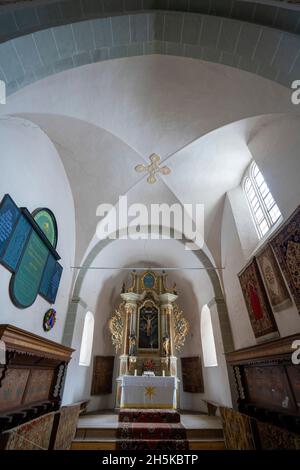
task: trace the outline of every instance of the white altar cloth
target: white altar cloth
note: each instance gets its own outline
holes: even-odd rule
[[[175,377],[165,376],[156,376],[152,377],[144,376],[131,376],[127,375],[116,378],[121,388],[121,393],[120,408],[151,408],[176,409],[178,384],[179,380]]]

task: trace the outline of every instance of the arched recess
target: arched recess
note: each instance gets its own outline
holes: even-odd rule
[[[71,23],[36,32],[7,41],[0,45],[0,78],[6,82],[8,95],[13,93],[25,86],[38,80],[65,70],[91,63],[116,58],[154,54],[162,54],[189,57],[225,65],[256,74],[290,87],[292,81],[298,78],[300,67],[300,57],[298,53],[300,44],[300,35],[238,20],[196,13],[190,13],[158,11],[149,13],[127,14]]]
[[[218,274],[209,256],[205,253],[203,249],[199,249],[194,252],[202,266],[206,269],[214,291],[214,301],[216,304],[219,315],[223,343],[225,352],[233,350],[233,342],[228,314]],[[72,344],[72,340],[78,303],[80,303],[80,292],[87,270],[101,250],[114,240],[110,238],[106,238],[106,239],[98,241],[85,258],[82,264],[84,268],[80,269],[74,285],[73,294],[69,305],[63,338],[63,343],[70,346]],[[170,229],[171,238],[178,238],[178,233],[175,233],[174,229]],[[180,240],[182,243],[186,243],[190,241],[182,234]],[[151,227],[143,227],[146,231],[149,235],[151,232]],[[163,227],[158,227],[159,233],[161,233]]]
[[[229,318],[227,309],[220,282],[219,276],[209,256],[205,251],[205,248],[194,251],[195,255],[198,259],[202,267],[206,269],[207,274],[213,287],[214,297],[209,304],[210,309],[213,305],[218,313],[221,334],[224,352],[232,351],[234,347]],[[99,240],[86,256],[82,263],[83,268],[80,269],[74,285],[73,294],[69,304],[63,337],[63,344],[71,346],[72,342],[77,312],[81,301],[80,293],[88,269],[99,254],[106,246],[114,241],[111,237],[103,240]],[[172,227],[170,230],[170,236],[172,239],[176,238],[184,244],[190,242],[184,235],[177,232]],[[235,385],[234,378],[230,369],[231,368],[227,368],[233,403],[235,400]],[[153,232],[153,227],[149,226],[140,228],[142,232],[150,234]],[[161,233],[164,227],[158,226],[154,231]]]

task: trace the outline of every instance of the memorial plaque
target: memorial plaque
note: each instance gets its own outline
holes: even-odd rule
[[[0,263],[13,273],[9,286],[11,299],[18,308],[27,308],[33,304],[38,294],[42,295],[50,304],[55,302],[63,268],[57,261],[60,257],[55,249],[57,238],[57,226],[54,214],[48,209],[38,209],[32,214],[25,208],[18,208],[10,196],[6,194],[0,204]]]
[[[39,292],[41,296],[42,296],[51,303],[54,303],[56,298],[57,293],[63,268],[59,263],[57,263],[53,256],[50,253],[49,255],[42,279]]]
[[[50,254],[49,254],[42,278],[39,291],[40,295],[44,297],[47,301],[48,300],[47,296],[48,296],[49,285],[53,274],[56,262],[55,258]]]
[[[9,195],[5,195],[0,205],[0,259],[12,234],[20,214],[20,212],[18,208],[10,197]]]
[[[35,300],[38,293],[42,276],[48,255],[48,249],[40,239],[36,233],[32,231],[26,248],[17,271],[12,277],[10,285],[10,293],[15,304],[21,308],[29,307]]]
[[[56,297],[61,277],[63,269],[61,265],[60,264],[56,262],[54,270],[50,281],[49,286],[47,297],[50,302],[54,304]]]
[[[25,217],[21,215],[17,223],[16,227],[10,240],[7,247],[2,259],[2,262],[6,267],[14,272],[16,269],[19,261],[22,254],[30,233],[32,229]]]

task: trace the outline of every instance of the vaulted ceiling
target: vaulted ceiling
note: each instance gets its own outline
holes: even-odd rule
[[[289,90],[275,83],[229,67],[188,59],[155,55],[123,59],[88,65],[51,76],[27,87],[10,97],[6,106],[2,108],[3,112],[30,120],[42,128],[54,144],[62,160],[73,191],[77,221],[76,227],[77,263],[81,261],[94,235],[97,223],[96,208],[102,202],[116,204],[120,195],[128,194],[129,202],[142,202],[148,205],[155,202],[205,203],[205,234],[208,248],[213,254],[216,264],[220,263],[220,231],[225,193],[238,185],[247,166],[252,158],[247,145],[253,134],[277,118],[277,113],[293,113],[297,110],[291,103]],[[146,162],[152,152],[158,153],[173,171],[170,175],[160,177],[159,182],[152,186],[147,184],[144,176],[135,172],[135,165]]]
[[[252,136],[278,118],[278,114],[299,114],[299,109],[291,104],[291,80],[300,76],[300,10],[298,6],[278,2],[271,5],[262,2],[208,0],[204,2],[189,0],[107,0],[0,2],[0,78],[6,82],[9,96],[6,106],[0,108],[1,115],[18,116],[33,122],[44,130],[56,148],[71,184],[76,210],[76,262],[80,263],[92,242],[97,222],[96,209],[101,202],[116,204],[120,194],[127,194],[130,202],[205,203],[205,232],[208,251],[212,253],[215,264],[220,264],[220,236],[224,198],[227,191],[238,185],[252,157],[248,147]],[[147,184],[144,177],[134,171],[136,164],[145,163],[152,152],[158,153],[172,170],[170,175],[163,177],[153,187]]]
[[[287,86],[300,75],[300,7],[280,2],[276,5],[265,4],[263,0],[254,2],[233,0],[209,0],[205,1],[175,0],[107,0],[46,1],[32,2],[10,2],[0,10],[0,78],[6,82],[8,94],[44,77],[86,64],[115,58],[154,54],[161,54],[190,57],[226,65],[257,74]]]

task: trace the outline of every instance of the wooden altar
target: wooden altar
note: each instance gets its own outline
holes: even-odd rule
[[[177,359],[176,352],[183,346],[188,330],[188,324],[176,302],[178,296],[175,284],[171,289],[167,287],[166,273],[158,274],[152,271],[147,271],[140,274],[135,272],[131,272],[131,285],[127,289],[124,283],[120,296],[123,301],[115,311],[110,321],[110,328],[113,343],[119,355],[119,376],[117,380],[117,391],[116,404],[117,408],[127,405],[133,407],[150,407],[151,403],[157,407],[175,408],[178,400]],[[147,385],[139,386],[146,381],[157,393],[156,400],[152,396],[152,401],[147,400]],[[128,399],[127,387],[132,387],[132,392],[137,400]],[[153,377],[144,377],[148,371]]]
[[[64,380],[68,363],[71,359],[72,349],[10,325],[0,325],[0,340],[5,347],[5,363],[0,364],[0,433],[37,418],[42,415],[59,409],[61,403]]]

